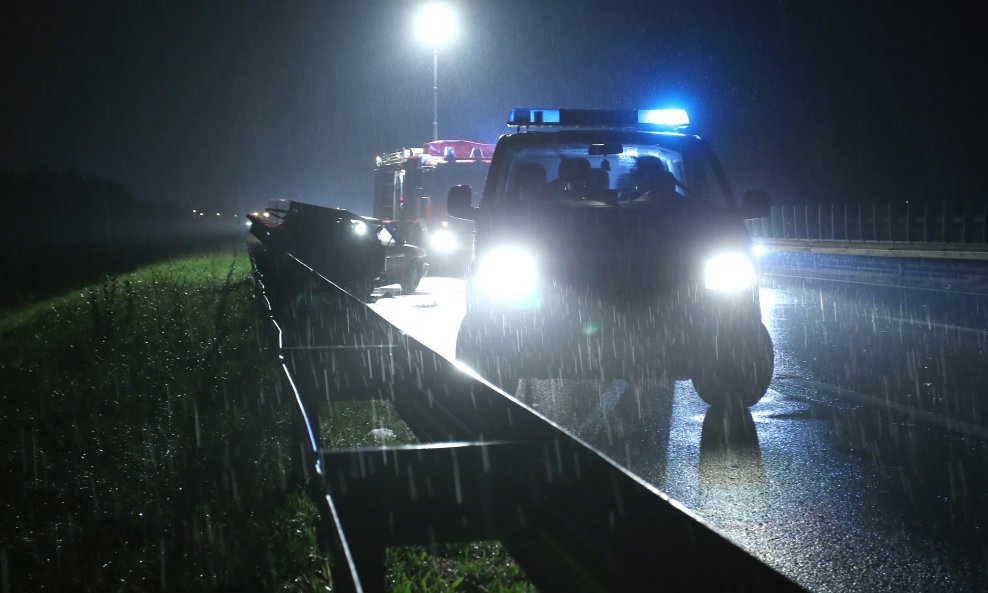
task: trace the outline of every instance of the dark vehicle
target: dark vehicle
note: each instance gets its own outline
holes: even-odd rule
[[[377,229],[376,234],[377,240],[386,246],[386,258],[384,271],[376,283],[377,287],[395,284],[400,284],[403,293],[410,294],[414,292],[429,269],[429,265],[426,261],[426,252],[421,248],[406,242],[402,237],[399,225],[394,221],[386,221],[382,223],[376,219],[364,218],[372,227]]]
[[[425,259],[425,251],[395,236],[393,223],[383,223],[376,219],[362,217],[343,209],[325,207],[293,201],[280,200],[278,204],[262,212],[248,215],[252,223],[250,232],[263,242],[292,254],[321,274],[362,300],[368,300],[374,287],[401,283],[403,292],[412,293],[428,269]]]
[[[459,185],[448,192],[449,215],[476,221],[475,253],[467,285],[467,312],[457,337],[457,357],[503,387],[522,377],[612,377],[639,374],[691,380],[701,398],[711,405],[754,404],[763,396],[772,377],[774,356],[771,339],[761,320],[755,264],[744,219],[768,215],[769,201],[765,192],[746,192],[740,206],[735,200],[714,153],[704,140],[682,132],[689,119],[683,110],[616,111],[514,109],[508,122],[519,129],[498,142],[479,208],[471,205],[471,188]]]

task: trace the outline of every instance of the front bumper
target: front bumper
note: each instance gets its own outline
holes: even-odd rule
[[[457,357],[483,372],[520,377],[583,377],[628,376],[635,374],[664,374],[670,378],[684,379],[692,376],[694,369],[716,351],[717,345],[733,336],[749,334],[760,326],[760,312],[756,288],[730,294],[717,293],[686,285],[661,291],[619,297],[594,295],[588,291],[556,290],[540,299],[536,306],[525,308],[503,308],[474,301],[460,328],[457,344]]]

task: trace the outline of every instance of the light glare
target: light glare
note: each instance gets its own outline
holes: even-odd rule
[[[440,229],[433,232],[430,239],[430,247],[437,252],[443,253],[455,250],[457,246],[457,241],[456,237],[451,231],[444,229]]]
[[[484,296],[508,304],[525,305],[534,299],[538,283],[538,275],[536,261],[532,254],[522,249],[514,247],[504,247],[488,253],[479,263],[476,281],[479,289]]]
[[[740,253],[725,253],[712,257],[707,263],[705,269],[705,285],[707,289],[716,291],[733,292],[749,288],[754,284],[755,278],[754,266],[749,258]]]
[[[638,110],[638,123],[643,124],[650,124],[671,127],[685,127],[689,125],[689,118],[687,113],[684,109],[676,108],[671,109]]]
[[[456,21],[454,11],[450,5],[439,2],[431,2],[423,7],[418,13],[416,23],[416,30],[420,39],[434,47],[445,45],[454,35],[456,31]]]

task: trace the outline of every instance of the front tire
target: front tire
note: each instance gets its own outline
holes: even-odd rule
[[[467,319],[462,322],[458,332],[455,351],[456,359],[470,367],[481,376],[511,395],[515,395],[520,378],[527,376],[523,371],[520,356],[508,352],[504,346],[506,337],[498,331],[498,327],[494,324],[474,323]]]
[[[774,351],[771,338],[765,326],[759,322],[756,327],[743,332],[737,330],[716,336],[702,351],[700,358],[695,364],[692,380],[696,392],[703,401],[714,407],[728,407],[739,404],[748,407],[755,405],[766,393],[774,373]]]

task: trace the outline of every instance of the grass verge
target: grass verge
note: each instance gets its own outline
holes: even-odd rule
[[[7,420],[1,435],[3,487],[0,491],[0,552],[5,590],[104,591],[314,590],[327,580],[325,562],[314,550],[313,508],[303,496],[289,494],[284,485],[290,407],[282,402],[270,351],[266,351],[246,254],[242,248],[214,251],[151,266],[0,316],[0,409]]]
[[[328,560],[316,550],[316,509],[302,494],[288,491],[287,480],[291,401],[282,395],[274,353],[266,347],[269,328],[257,313],[257,297],[245,249],[231,247],[148,266],[52,299],[0,313],[0,409],[6,421],[0,439],[0,591],[326,591],[332,588]],[[465,545],[389,550],[388,589],[399,592],[532,590],[500,545],[490,542]],[[415,441],[409,430],[384,402],[333,403],[323,415],[327,446],[344,448]]]

